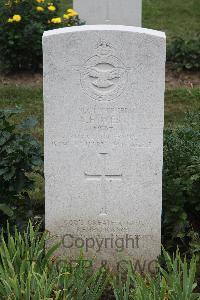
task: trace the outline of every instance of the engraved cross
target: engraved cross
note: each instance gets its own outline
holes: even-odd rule
[[[100,181],[102,180],[111,182],[112,181],[121,181],[122,179],[122,174],[106,174],[107,172],[102,173],[104,174],[90,174],[85,172],[85,174],[86,180],[91,181]],[[108,154],[106,153],[99,153],[104,156]],[[105,160],[104,162],[104,170],[105,168]]]
[[[122,174],[109,175],[105,174],[100,175],[96,174],[92,175],[94,174],[89,174],[85,173],[86,179],[89,181],[101,181],[102,179],[106,181],[118,181],[122,179]]]
[[[102,216],[106,216],[107,214],[107,197],[108,193],[107,189],[108,185],[106,185],[107,182],[120,181],[122,181],[122,173],[116,172],[106,172],[106,158],[108,154],[109,153],[100,153],[100,154],[103,159],[103,170],[105,171],[99,172],[85,172],[84,174],[87,181],[94,181],[98,182],[99,181],[101,186],[102,200],[102,206],[101,211],[99,215]]]

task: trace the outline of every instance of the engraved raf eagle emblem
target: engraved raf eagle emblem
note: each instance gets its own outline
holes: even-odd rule
[[[127,79],[127,70],[123,63],[118,55],[116,56],[117,52],[114,48],[110,43],[106,41],[101,39],[96,46],[94,55],[87,59],[84,64],[82,68],[81,75],[81,83],[82,87],[87,94],[92,98],[99,101],[110,101],[119,97],[125,88]]]
[[[88,70],[88,75],[93,85],[94,86],[98,88],[108,88],[113,86],[116,82],[116,80],[120,79],[121,76],[120,71],[119,69],[111,68],[111,70],[109,70],[109,66],[108,65],[107,70],[103,70],[99,67],[100,68],[95,68],[95,67]]]

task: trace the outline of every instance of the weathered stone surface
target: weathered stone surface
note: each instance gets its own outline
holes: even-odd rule
[[[81,244],[90,257],[95,254],[99,262],[106,259],[111,266],[116,266],[116,262],[126,257],[134,261],[139,260],[142,265],[146,262],[145,267],[160,254],[161,241],[162,168],[165,65],[165,36],[163,32],[124,26],[100,25],[59,29],[45,32],[43,38],[44,66],[44,107],[45,129],[45,167],[46,189],[46,228],[60,240],[64,236],[61,252],[66,256],[79,254]]]
[[[73,3],[74,9],[78,11],[81,19],[85,20],[87,25],[106,24],[124,25],[135,26],[141,27],[142,21],[142,0],[74,0]]]

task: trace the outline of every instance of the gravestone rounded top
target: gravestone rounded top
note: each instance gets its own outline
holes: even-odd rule
[[[145,34],[158,37],[165,38],[166,36],[164,32],[155,30],[137,27],[132,26],[116,25],[85,25],[81,26],[75,26],[62,28],[46,31],[44,32],[43,36],[44,38],[49,36],[54,35],[77,32],[92,31],[115,31],[128,32]]]

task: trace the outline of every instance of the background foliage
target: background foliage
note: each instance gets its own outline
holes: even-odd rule
[[[187,251],[191,237],[190,235],[191,231],[195,231],[199,232],[200,226],[200,155],[200,113],[187,113],[184,124],[174,129],[169,129],[165,130],[164,153],[163,184],[163,242],[168,249],[175,249],[178,243],[181,248],[182,246],[186,252]]]
[[[36,70],[41,66],[42,60],[42,35],[45,30],[66,26],[78,25],[81,22],[75,12],[63,12],[62,19],[59,14],[58,11],[59,0],[56,0],[52,2],[45,0],[0,0],[0,58],[1,68],[5,71],[9,72],[19,70]]]
[[[200,70],[200,36],[197,37],[193,39],[185,40],[182,38],[177,38],[173,40],[172,41],[168,46],[167,49],[167,60],[175,65],[172,66],[179,71],[184,70],[189,70],[196,71]]]
[[[9,216],[11,221],[21,227],[22,225],[28,218],[33,216],[32,205],[30,200],[29,193],[34,187],[34,180],[32,176],[34,174],[40,173],[40,168],[42,168],[43,162],[42,152],[40,144],[26,131],[38,124],[37,123],[34,117],[29,117],[20,123],[16,124],[11,121],[13,116],[18,114],[22,111],[18,109],[0,110],[0,155],[1,159],[0,164],[0,214],[1,226]]]

